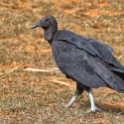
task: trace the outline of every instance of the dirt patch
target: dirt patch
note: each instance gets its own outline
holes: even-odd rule
[[[65,0],[67,1],[63,0],[52,0],[52,2],[57,2],[58,3],[62,2],[63,3],[67,3],[71,2],[78,3],[81,1],[79,0]]]

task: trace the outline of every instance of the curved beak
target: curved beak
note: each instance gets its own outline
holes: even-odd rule
[[[42,23],[38,22],[34,24],[29,28],[33,29],[41,26],[41,24]]]

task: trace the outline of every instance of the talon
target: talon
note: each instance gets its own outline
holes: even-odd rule
[[[64,104],[56,104],[56,107],[63,107],[70,108],[72,106],[68,104],[62,105]]]
[[[72,106],[67,104],[65,105],[64,106],[64,107],[69,108]]]
[[[101,109],[96,107],[97,108],[93,108],[92,110],[92,107],[89,111],[85,112],[85,114],[92,113],[90,112],[94,113],[98,111],[101,112],[103,111]]]
[[[64,105],[60,104],[57,104],[54,106],[58,107],[62,107]]]

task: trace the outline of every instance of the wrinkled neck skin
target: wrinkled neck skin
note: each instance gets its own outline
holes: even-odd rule
[[[53,37],[57,30],[57,28],[53,27],[49,27],[48,29],[44,29],[44,36],[45,40],[46,40],[49,42],[50,46],[53,38]]]

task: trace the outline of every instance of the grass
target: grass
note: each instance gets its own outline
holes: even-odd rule
[[[61,107],[55,106],[58,104],[64,104],[68,102],[72,96],[75,90],[75,85],[74,81],[66,79],[64,75],[60,72],[41,73],[35,72],[29,72],[23,71],[24,67],[50,68],[57,67],[53,59],[49,44],[44,40],[43,35],[43,31],[40,29],[30,30],[30,26],[37,21],[43,16],[52,14],[57,18],[59,25],[59,29],[65,29],[73,31],[81,35],[98,39],[104,42],[109,45],[115,50],[114,54],[120,62],[124,65],[124,28],[123,24],[124,20],[123,15],[123,9],[124,5],[123,0],[117,0],[113,1],[109,0],[102,0],[93,2],[89,0],[82,1],[78,3],[72,2],[60,3],[54,3],[37,0],[33,0],[32,2],[20,0],[16,1],[12,0],[10,1],[2,0],[0,3],[0,18],[1,16],[0,25],[0,77],[0,124],[66,124],[70,123],[75,124],[123,124],[124,122],[124,94],[120,94],[115,91],[105,88],[93,89],[94,93],[95,101],[98,107],[100,107],[103,111],[102,113],[88,114],[83,113],[90,108],[90,104],[88,94],[85,92],[80,96],[74,104],[72,108],[68,109]],[[55,80],[66,82],[72,86],[67,86],[60,83],[55,82]]]

